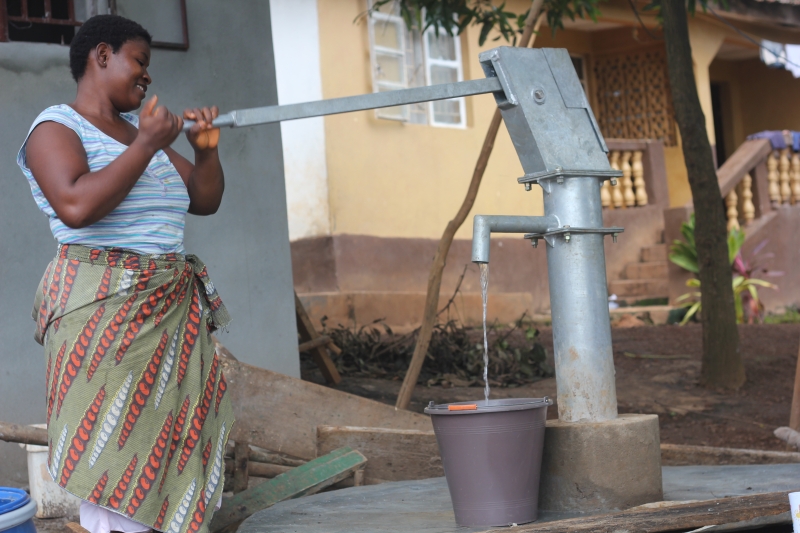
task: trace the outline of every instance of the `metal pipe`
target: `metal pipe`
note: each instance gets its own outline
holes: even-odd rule
[[[560,227],[558,218],[554,215],[546,216],[511,216],[475,215],[473,223],[472,261],[478,263],[488,263],[490,251],[490,237],[492,232],[499,233],[540,233]]]
[[[399,90],[381,92],[324,100],[286,105],[270,106],[238,110],[221,115],[212,124],[217,127],[243,127],[306,118],[403,105],[463,97],[489,93],[498,93],[502,96],[504,91],[500,81],[496,76],[488,78]],[[194,125],[194,121],[185,121],[182,131],[186,131]]]
[[[554,237],[552,246],[546,246],[559,414],[559,419],[568,422],[609,420],[617,417],[617,407],[604,252],[604,235],[597,233],[573,234],[569,240],[562,235]],[[599,191],[599,178],[572,178],[551,187],[551,192],[544,194],[544,213],[558,213],[563,225],[574,227],[602,227],[603,223]]]

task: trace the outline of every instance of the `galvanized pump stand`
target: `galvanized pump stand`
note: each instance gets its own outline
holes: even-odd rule
[[[536,247],[540,239],[546,243],[560,420],[567,422],[612,420],[618,416],[609,318],[603,236],[610,234],[615,238],[624,229],[617,227],[603,228],[600,189],[604,180],[620,177],[621,173],[610,168],[606,154],[608,150],[566,49],[530,49],[501,47],[480,54],[480,59],[486,79],[289,105],[239,110],[220,116],[213,124],[223,127],[242,127],[333,114],[489,93],[493,93],[525,173],[518,181],[529,191],[534,183],[543,188],[545,216],[536,217],[476,215],[474,219],[472,261],[489,263],[490,232],[521,233]]]

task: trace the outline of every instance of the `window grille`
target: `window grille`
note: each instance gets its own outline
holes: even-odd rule
[[[54,43],[68,45],[74,36],[77,26],[81,25],[80,21],[76,20],[75,13],[74,0],[0,0],[0,42],[13,41]]]
[[[597,119],[603,135],[610,138],[635,139],[651,139],[660,140],[667,146],[675,146],[677,136],[666,62],[666,53],[663,45],[627,53],[597,56],[593,58],[597,104]]]

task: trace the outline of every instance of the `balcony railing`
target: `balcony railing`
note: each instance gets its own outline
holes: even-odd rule
[[[610,181],[605,181],[601,189],[601,201],[604,209],[624,209],[655,205],[665,207],[669,204],[663,144],[659,141],[640,139],[635,140],[623,139],[606,139],[609,150],[609,162],[612,168],[622,172],[623,178],[616,180],[616,185],[612,185]]]

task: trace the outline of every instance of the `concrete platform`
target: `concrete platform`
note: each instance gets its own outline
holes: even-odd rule
[[[406,533],[475,533],[489,528],[464,528],[456,526],[445,478],[435,478],[430,480],[397,482],[339,490],[283,502],[251,516],[238,528],[238,533]],[[780,465],[748,465],[663,467],[664,498],[668,501],[703,500],[768,492],[800,489],[800,464]],[[542,521],[568,518],[560,515],[539,516]],[[791,523],[788,512],[777,517],[779,523]],[[724,527],[726,531],[767,524],[742,524],[735,528]]]

